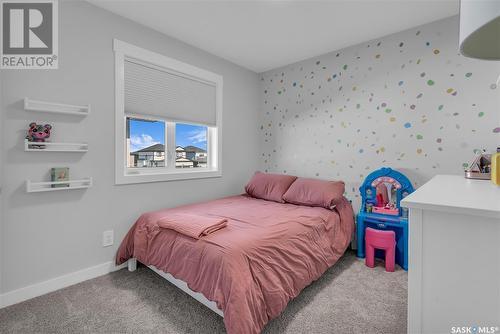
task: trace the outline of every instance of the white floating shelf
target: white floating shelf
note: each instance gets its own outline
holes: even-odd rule
[[[25,139],[24,147],[25,151],[30,152],[73,152],[82,153],[88,151],[88,143],[73,143],[51,142],[31,142]]]
[[[89,114],[91,109],[90,105],[73,105],[57,103],[35,100],[24,97],[24,110],[34,111],[55,113],[64,114],[78,115],[85,116]]]
[[[65,190],[84,189],[88,188],[92,186],[92,178],[91,177],[78,180],[60,181],[50,182],[33,182],[29,180],[26,181],[26,191],[29,193],[39,192],[56,191]],[[65,185],[67,186],[53,187],[57,185]]]

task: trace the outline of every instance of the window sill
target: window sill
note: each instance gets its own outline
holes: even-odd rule
[[[171,181],[184,180],[196,179],[211,178],[221,177],[222,173],[221,170],[188,170],[190,171],[174,172],[164,172],[164,171],[156,173],[152,172],[142,173],[139,171],[136,173],[129,173],[122,175],[117,175],[115,182],[117,185],[126,184],[146,183],[155,182]]]

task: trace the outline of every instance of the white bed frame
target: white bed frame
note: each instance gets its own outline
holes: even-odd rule
[[[170,274],[162,271],[151,265],[152,266],[146,266],[168,281],[201,303],[220,316],[224,317],[222,310],[219,309],[214,301],[208,300],[202,293],[196,292],[192,290],[188,287],[187,283],[179,279],[177,279]],[[128,260],[128,270],[132,272],[136,270],[137,266],[137,261],[134,257]]]

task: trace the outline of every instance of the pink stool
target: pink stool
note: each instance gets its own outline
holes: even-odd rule
[[[365,264],[372,269],[375,265],[375,249],[380,249],[385,251],[385,267],[387,272],[394,272],[395,264],[395,247],[396,243],[395,238],[395,231],[390,231],[378,230],[370,228],[366,228],[365,233],[365,249],[366,257]]]

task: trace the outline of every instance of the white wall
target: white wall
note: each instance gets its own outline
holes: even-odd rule
[[[255,73],[84,2],[60,2],[60,58],[58,70],[34,71],[1,71],[4,122],[2,160],[5,176],[2,190],[4,206],[4,233],[1,240],[2,268],[3,277],[1,291],[6,292],[112,260],[123,236],[142,212],[210,199],[242,192],[245,183],[257,167],[258,145],[258,114],[259,104],[258,77]],[[223,152],[223,178],[118,186],[114,185],[114,57],[112,49],[113,37],[222,75],[224,79]],[[23,152],[23,140],[30,121],[48,122],[53,125],[53,141],[87,141],[90,146],[87,154]],[[93,176],[95,186],[85,191],[80,190],[32,194],[25,193],[24,185],[25,179],[40,180],[47,179],[49,169],[56,166],[69,166],[71,177]],[[92,104],[92,111],[88,117],[82,118],[23,111],[21,99],[26,96],[36,99],[75,104]],[[101,248],[102,231],[109,229],[115,230],[115,245],[108,248]]]
[[[307,60],[264,73],[261,77],[262,110],[260,163],[264,170],[314,177],[346,180],[347,196],[357,204],[359,197],[359,185],[370,172],[383,166],[395,168],[406,173],[417,187],[436,174],[461,174],[477,150],[486,149],[491,153],[500,142],[500,88],[495,83],[500,73],[500,62],[481,61],[463,57],[458,53],[458,17],[453,17]]]

